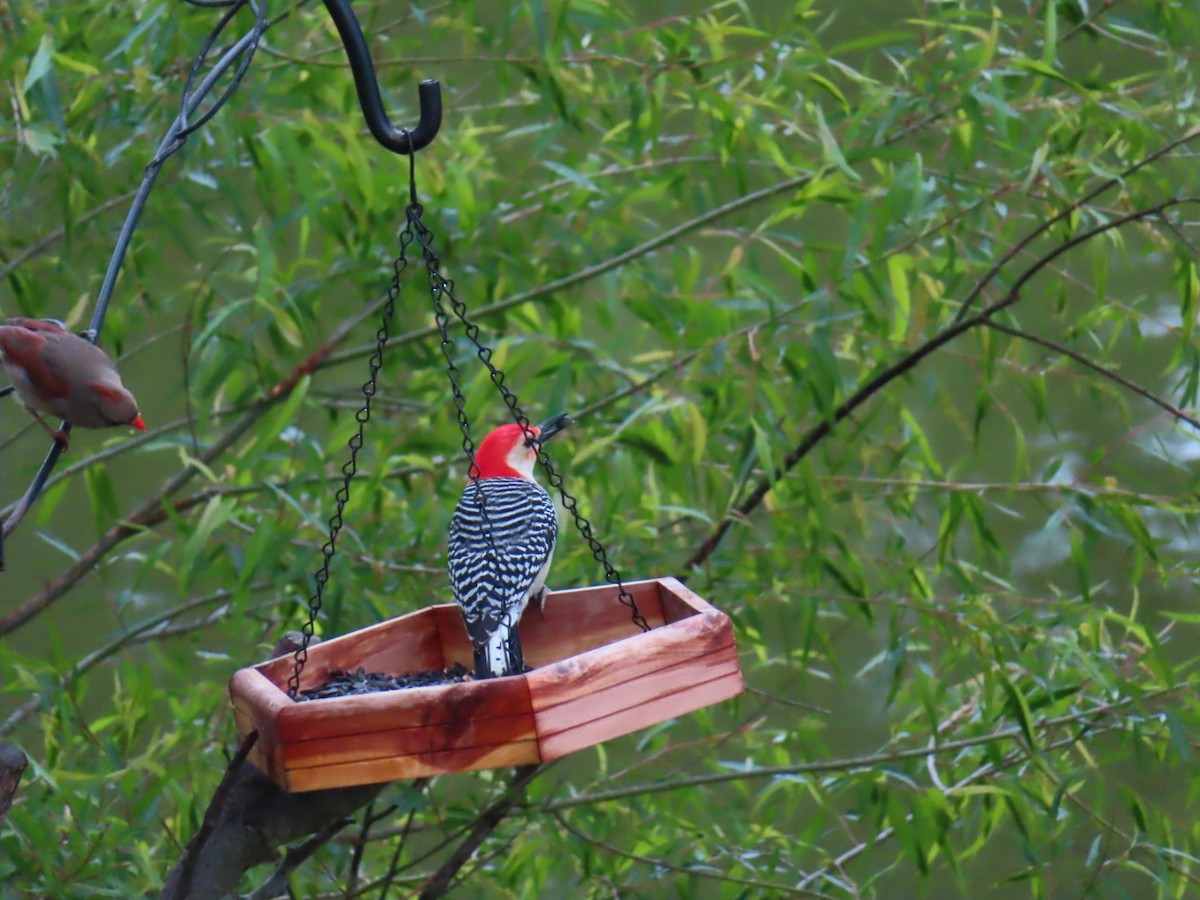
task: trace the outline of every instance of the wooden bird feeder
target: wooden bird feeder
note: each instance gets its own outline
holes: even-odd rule
[[[660,578],[625,585],[652,630],[643,633],[632,621],[614,586],[597,586],[551,593],[543,617],[532,603],[519,625],[525,661],[534,670],[508,677],[297,702],[285,690],[295,665],[289,655],[235,672],[229,685],[239,734],[260,731],[250,760],[286,790],[298,792],[548,761],[741,694],[744,688],[730,619],[673,578]],[[322,685],[333,670],[363,669],[397,676],[462,664],[471,668],[473,655],[458,606],[449,604],[429,607],[311,647],[299,689]]]

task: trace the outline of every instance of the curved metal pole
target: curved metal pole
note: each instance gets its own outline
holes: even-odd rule
[[[155,181],[166,159],[182,147],[191,132],[202,125],[226,102],[239,85],[256,51],[262,35],[270,26],[265,13],[265,4],[254,0],[238,0],[221,19],[195,59],[181,103],[181,109],[145,170],[142,182],[124,221],[102,283],[88,331],[82,334],[94,343],[98,338],[125,254]],[[27,489],[0,526],[0,563],[2,563],[2,541],[18,526],[45,485],[63,450],[63,445],[55,441]],[[248,6],[255,12],[255,23],[243,36],[229,47],[195,88],[193,83],[210,50],[222,32],[244,6]],[[207,114],[192,124],[190,120],[221,78],[233,68],[232,81]],[[71,424],[63,422],[59,428],[69,432]]]
[[[198,54],[184,90],[181,110],[145,171],[143,181],[128,213],[109,264],[86,337],[94,342],[99,336],[123,257],[163,162],[183,145],[189,135],[216,114],[237,88],[245,74],[263,33],[270,27],[262,0],[187,0],[197,6],[230,6]],[[413,129],[399,130],[392,126],[384,111],[378,83],[365,38],[347,0],[324,0],[344,45],[354,77],[362,111],[372,134],[385,148],[406,156],[431,144],[440,127],[443,112],[439,82],[430,78],[419,84],[420,123]],[[56,441],[23,496],[0,522],[0,572],[4,571],[4,539],[18,526],[45,485],[63,449]],[[257,18],[252,29],[229,47],[197,86],[193,86],[203,63],[221,33],[243,6],[250,6]],[[234,68],[231,83],[209,111],[193,122],[192,117],[223,75]],[[0,397],[11,392],[11,388],[0,389]],[[69,423],[62,423],[63,430],[70,429]]]
[[[361,108],[370,131],[377,141],[387,149],[402,155],[412,154],[431,143],[439,130],[442,117],[442,107],[439,83],[433,79],[426,79],[419,84],[419,122],[415,128],[398,130],[390,122],[384,110],[374,67],[364,35],[347,0],[323,0],[341,37],[354,78]]]

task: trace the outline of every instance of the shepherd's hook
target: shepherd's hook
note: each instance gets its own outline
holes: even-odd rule
[[[361,28],[347,0],[323,0],[341,37],[354,78],[361,107],[371,133],[380,144],[395,153],[405,155],[414,153],[432,142],[441,126],[442,108],[439,82],[434,79],[426,79],[419,84],[419,122],[414,129],[396,129],[389,120],[384,110],[373,62]]]

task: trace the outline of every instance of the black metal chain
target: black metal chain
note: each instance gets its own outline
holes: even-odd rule
[[[462,324],[466,334],[516,423],[520,425],[531,440],[535,437],[530,428],[530,421],[521,408],[516,394],[505,385],[505,374],[492,363],[492,350],[480,341],[478,328],[468,317],[466,304],[454,295],[454,281],[443,277],[440,272],[440,261],[433,249],[434,234],[421,220],[423,209],[417,198],[415,184],[410,178],[410,203],[406,211],[407,222],[404,234],[413,236],[402,242],[402,251],[415,240],[420,246],[428,274],[435,315],[441,338],[441,346],[447,361],[447,376],[451,386],[463,439],[463,449],[469,461],[469,476],[475,483],[486,524],[486,510],[482,506],[483,496],[478,484],[473,441],[470,432],[470,423],[465,411],[465,399],[456,376],[460,370],[452,356],[453,343],[447,329],[450,319],[442,302],[442,297],[449,298],[453,314]],[[613,567],[601,542],[595,537],[591,523],[579,510],[576,498],[566,491],[563,478],[553,467],[546,452],[538,446],[538,460],[546,472],[550,484],[558,491],[564,506],[571,515],[579,532],[588,543],[594,559],[604,567],[606,581],[618,588],[618,600],[630,610],[632,621],[645,632],[650,630],[650,626],[640,612],[632,595],[625,586],[617,569]],[[491,528],[487,526],[486,530],[491,540]]]
[[[606,580],[619,589],[618,600],[629,609],[633,622],[645,632],[651,631],[649,624],[640,613],[634,599],[625,586],[618,571],[611,565],[604,547],[594,535],[591,524],[578,509],[576,499],[565,490],[562,476],[555,471],[545,453],[539,450],[539,460],[547,473],[548,482],[559,492],[564,506],[574,519],[577,530],[588,543],[595,560],[603,566]]]
[[[342,467],[343,483],[335,495],[336,511],[329,521],[329,538],[322,548],[322,565],[315,574],[315,590],[308,602],[309,617],[301,629],[302,641],[294,656],[294,670],[288,681],[288,696],[298,697],[300,678],[308,659],[308,649],[321,607],[349,495],[351,481],[357,473],[357,456],[363,445],[365,425],[370,421],[371,398],[375,395],[384,352],[390,336],[389,328],[400,292],[400,279],[408,264],[407,252],[414,242],[420,246],[428,274],[435,315],[462,438],[462,448],[469,462],[469,476],[476,485],[481,512],[487,522],[486,504],[478,483],[475,450],[465,398],[458,380],[459,366],[454,362],[453,342],[448,329],[452,318],[442,302],[442,296],[450,298],[452,313],[460,322],[515,421],[533,438],[530,422],[521,409],[516,394],[505,385],[505,374],[491,362],[492,351],[479,340],[479,330],[467,316],[466,304],[454,295],[454,282],[440,275],[440,261],[432,249],[433,232],[424,224],[416,190],[414,157],[410,155],[410,202],[406,209],[406,224],[400,235],[399,253],[393,262],[393,274],[376,339],[376,349],[369,361],[369,378],[362,388],[364,404],[355,417],[359,428],[349,441],[350,458]],[[538,459],[593,554],[593,558],[603,566],[606,580],[619,589],[619,601],[630,610],[632,621],[645,632],[651,629],[593,531],[590,521],[578,510],[577,500],[565,490],[563,477],[554,469],[545,451],[538,447]],[[489,541],[493,540],[492,529],[487,527]]]
[[[402,234],[400,255],[393,261],[393,277],[387,291],[388,298],[384,306],[380,326],[376,333],[376,350],[369,360],[369,379],[361,386],[365,404],[356,412],[357,431],[348,442],[350,454],[348,461],[342,466],[343,482],[335,495],[336,511],[329,521],[329,537],[322,549],[323,562],[315,575],[315,591],[308,601],[309,617],[301,630],[303,636],[301,645],[295,652],[294,671],[288,682],[288,694],[293,699],[297,699],[301,674],[307,661],[309,644],[315,630],[315,623],[322,605],[324,589],[330,578],[330,565],[336,550],[336,541],[343,524],[343,513],[349,499],[350,484],[357,471],[357,458],[364,442],[364,429],[370,419],[372,398],[376,392],[378,375],[383,363],[383,355],[390,336],[389,329],[400,292],[400,276],[408,266],[404,251],[406,243]]]
[[[486,497],[479,483],[477,467],[475,461],[475,445],[471,433],[470,421],[466,411],[466,399],[455,376],[460,370],[454,359],[453,349],[454,343],[448,332],[450,317],[440,300],[443,282],[430,271],[429,275],[431,295],[435,312],[435,320],[440,336],[440,348],[446,361],[447,376],[452,390],[457,419],[462,436],[462,449],[469,462],[468,478],[475,487],[476,501],[485,525],[484,529],[493,559],[499,555],[494,541],[494,534],[487,507]],[[402,255],[417,237],[419,229],[424,228],[420,218],[422,210],[417,194],[415,180],[415,167],[410,158],[410,203],[406,210],[406,224],[401,237],[401,251]]]

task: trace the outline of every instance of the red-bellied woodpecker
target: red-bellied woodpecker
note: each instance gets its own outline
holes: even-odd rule
[[[474,652],[476,676],[481,678],[517,674],[525,669],[516,625],[532,596],[545,606],[545,583],[557,537],[557,516],[551,496],[534,480],[533,470],[541,444],[573,421],[564,413],[525,430],[518,424],[503,425],[490,432],[480,444],[475,459],[477,476],[470,480],[455,510],[449,530],[448,565],[454,596],[461,609]]]

